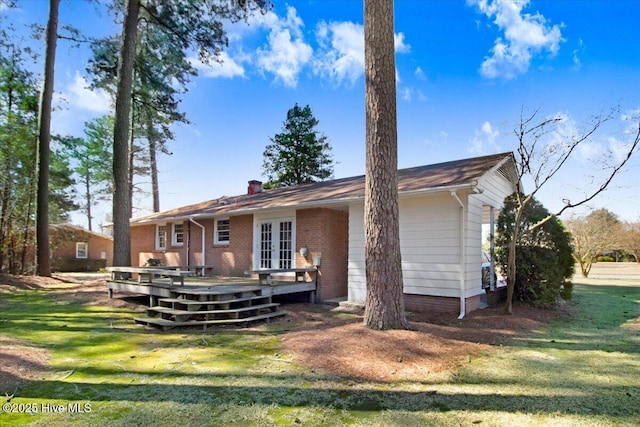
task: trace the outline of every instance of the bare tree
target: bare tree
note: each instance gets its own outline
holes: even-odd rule
[[[532,232],[551,219],[559,216],[567,210],[587,203],[606,190],[614,178],[624,167],[633,154],[637,151],[640,140],[640,121],[637,129],[632,132],[633,136],[627,145],[626,153],[620,161],[603,168],[608,170],[608,174],[602,179],[600,184],[586,194],[579,201],[563,200],[564,204],[557,212],[551,214],[525,229],[521,227],[522,214],[525,207],[547,183],[551,182],[569,161],[581,146],[592,139],[600,128],[615,117],[617,110],[612,110],[608,115],[595,117],[584,132],[565,135],[558,139],[550,141],[548,136],[556,130],[557,125],[567,121],[566,117],[559,115],[543,119],[538,122],[539,109],[525,117],[523,109],[519,123],[514,132],[518,142],[516,161],[519,181],[526,177],[530,178],[533,184],[532,190],[524,195],[520,187],[516,193],[518,207],[516,212],[513,230],[509,242],[509,249],[507,267],[507,298],[505,306],[505,313],[512,314],[512,304],[516,275],[516,246],[522,236]]]
[[[395,74],[394,29],[393,0],[364,0],[365,65],[366,115],[366,164],[365,187],[365,233],[366,295],[364,323],[367,327],[380,330],[408,328],[404,310],[404,300],[399,233],[397,154],[396,83]]]
[[[620,241],[622,248],[632,254],[635,258],[636,262],[640,264],[640,221],[633,223],[629,222],[624,224],[622,237]]]
[[[622,225],[616,215],[606,209],[598,209],[593,211],[585,217],[579,217],[571,216],[565,223],[572,236],[574,251],[574,258],[580,267],[582,276],[586,278],[589,274],[593,263],[597,261],[598,256],[605,250],[617,249],[620,243],[621,231]]]

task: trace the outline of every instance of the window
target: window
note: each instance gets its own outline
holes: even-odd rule
[[[84,259],[88,258],[88,244],[85,242],[77,242],[76,245],[76,258],[80,259]]]
[[[156,228],[156,249],[158,250],[162,250],[166,249],[166,225],[157,225]]]
[[[176,223],[172,224],[172,245],[175,246],[182,246],[184,242],[184,224],[182,223]]]
[[[229,219],[221,219],[215,221],[214,238],[214,244],[229,244],[230,238],[230,230]]]

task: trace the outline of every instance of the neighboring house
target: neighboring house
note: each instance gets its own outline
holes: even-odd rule
[[[212,265],[215,275],[242,276],[245,270],[301,267],[319,263],[320,275],[317,296],[320,301],[345,296],[353,303],[364,303],[366,293],[364,239],[364,176],[355,177],[262,191],[260,181],[250,181],[247,194],[219,199],[131,219],[132,265],[144,265],[149,258],[160,258],[168,265]],[[501,209],[505,197],[515,191],[518,183],[513,153],[503,153],[494,155],[399,170],[400,235],[407,311],[467,312],[479,308],[482,289],[481,266],[482,224],[493,224],[496,210]]]
[[[70,224],[51,224],[49,230],[50,236],[51,258],[51,265],[52,271],[97,271],[108,266],[112,266],[113,245],[113,241],[110,237],[94,232],[90,231],[78,226]]]

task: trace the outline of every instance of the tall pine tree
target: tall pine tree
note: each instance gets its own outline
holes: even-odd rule
[[[333,174],[333,161],[331,153],[331,146],[327,141],[327,137],[315,128],[320,123],[313,115],[309,105],[302,108],[297,104],[287,112],[287,118],[283,126],[283,131],[270,138],[272,143],[267,146],[264,152],[263,170],[269,181],[266,186],[270,188],[296,185],[324,180],[330,178]]]

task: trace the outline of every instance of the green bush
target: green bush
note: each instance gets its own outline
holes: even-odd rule
[[[61,272],[95,272],[100,271],[106,268],[106,260],[102,259],[87,259],[65,258],[52,260],[51,267],[52,271]]]
[[[598,258],[597,256],[596,262],[615,262],[615,260],[613,257],[609,256],[599,256]]]
[[[560,292],[560,296],[566,301],[570,301],[572,297],[573,285],[574,284],[570,281],[565,281],[561,288]]]
[[[527,301],[542,305],[548,305],[556,302],[561,298],[567,300],[571,300],[572,285],[567,280],[574,274],[574,265],[573,252],[571,245],[571,234],[567,232],[559,219],[553,217],[538,228],[521,236],[516,249],[516,279],[514,289],[514,299],[523,301]],[[516,205],[515,194],[505,198],[505,206],[498,219],[496,242],[496,259],[505,272],[508,259],[508,249],[515,219]],[[550,213],[534,198],[525,208],[522,217],[522,230],[526,229],[534,224],[547,217]]]

